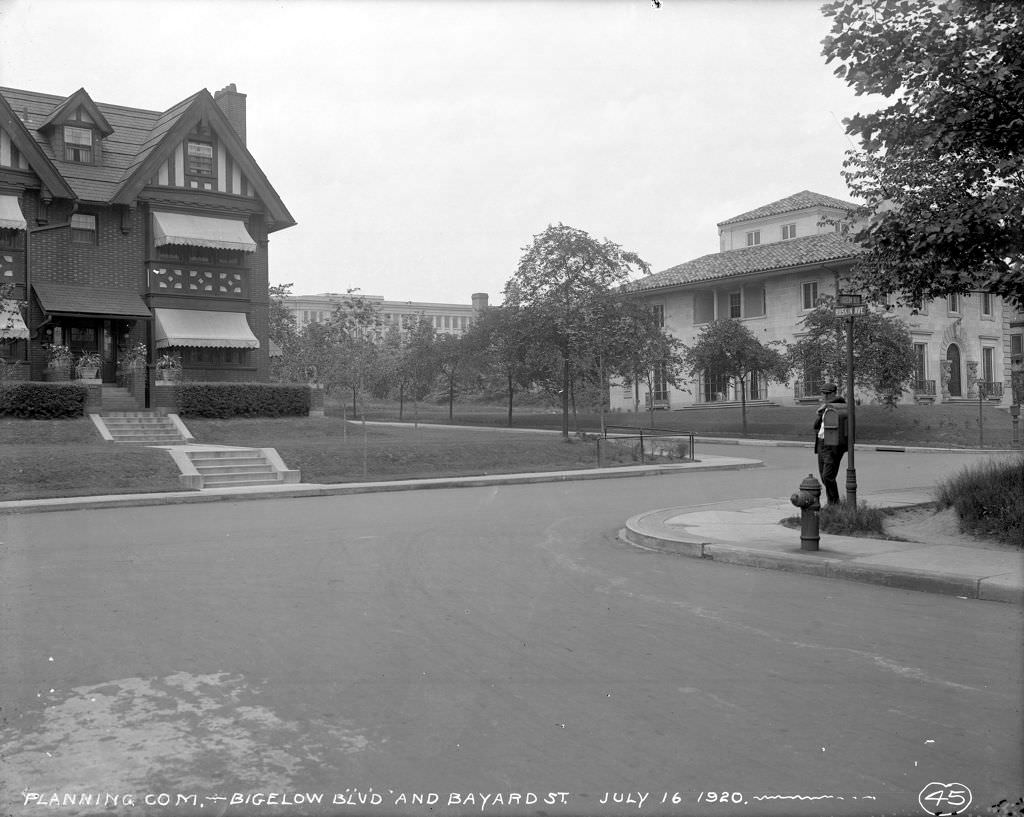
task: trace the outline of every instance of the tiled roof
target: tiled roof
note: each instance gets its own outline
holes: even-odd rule
[[[847,210],[857,207],[854,203],[845,201],[805,190],[793,195],[733,217],[718,223],[719,227],[734,223],[763,218],[812,207],[826,207]]]
[[[634,292],[776,270],[816,263],[852,259],[863,250],[844,236],[834,233],[825,233],[706,255],[629,283],[623,289]]]
[[[110,200],[119,187],[140,149],[161,116],[161,112],[156,112],[98,103],[97,107],[114,130],[103,142],[103,165],[99,166],[65,161],[53,151],[49,141],[38,129],[64,101],[64,97],[23,90],[0,88],[0,92],[13,110],[19,114],[35,142],[64,178],[78,197],[85,201],[105,202]]]

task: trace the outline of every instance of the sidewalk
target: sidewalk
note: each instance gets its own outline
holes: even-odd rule
[[[820,534],[819,551],[801,550],[800,530],[780,525],[780,520],[800,514],[788,499],[767,498],[728,501],[706,505],[653,510],[630,517],[620,535],[623,540],[642,548],[729,564],[787,571],[984,600],[1024,604],[1024,552],[1003,549]],[[909,490],[863,495],[857,499],[875,507],[899,507],[930,502],[933,497],[921,491]]]

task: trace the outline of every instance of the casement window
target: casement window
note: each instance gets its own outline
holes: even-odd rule
[[[802,308],[805,310],[811,310],[816,307],[818,298],[818,286],[817,282],[804,282],[802,285]]]
[[[214,366],[218,367],[243,366],[248,363],[248,351],[244,349],[228,348],[190,347],[177,350],[184,366]]]
[[[960,296],[955,293],[949,294],[947,300],[948,312],[952,314],[960,314]]]
[[[982,317],[989,318],[993,317],[993,296],[989,293],[983,293],[981,297],[981,313]]]
[[[741,292],[734,292],[729,294],[729,306],[728,306],[730,318],[742,318],[742,297]]]
[[[180,245],[163,245],[156,248],[156,255],[159,260],[175,261],[183,264],[215,266],[240,266],[244,264],[247,254],[242,251]]]
[[[16,250],[21,249],[21,242],[20,237],[24,231],[12,229],[0,229],[0,249],[9,250]]]
[[[660,304],[655,304],[652,307],[657,327],[664,327],[664,305]]]
[[[189,140],[186,146],[186,173],[191,176],[197,176],[209,178],[214,177],[214,149],[211,143]]]
[[[668,399],[668,389],[667,362],[660,362],[654,367],[652,396],[654,400],[664,401]]]
[[[70,224],[71,242],[81,244],[97,244],[97,215],[87,214],[75,213],[71,215]]]
[[[923,343],[913,343],[915,361],[914,378],[918,381],[923,381],[927,379],[927,344]]]
[[[982,347],[982,380],[986,383],[992,383],[996,380],[995,373],[995,349],[991,347]]]
[[[782,240],[788,240],[796,237],[796,223],[782,225]]]
[[[88,164],[93,164],[93,131],[89,128],[70,126],[65,126],[63,130],[65,150],[65,161]]]
[[[746,242],[747,246],[753,246],[761,244],[760,235],[760,230],[754,230],[746,233]]]

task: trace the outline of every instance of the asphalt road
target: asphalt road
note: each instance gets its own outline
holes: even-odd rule
[[[788,496],[814,464],[806,449],[702,447],[705,452],[761,457],[766,468],[601,481],[0,516],[0,814],[677,814],[923,814],[918,793],[935,781],[933,805],[950,811],[970,788],[973,814],[1022,793],[1022,610],[1006,605],[705,562],[633,550],[615,537],[624,519],[638,511],[728,498]],[[861,453],[856,457],[861,490],[929,485],[975,456]]]

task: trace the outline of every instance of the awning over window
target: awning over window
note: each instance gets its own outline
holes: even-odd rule
[[[261,345],[249,327],[245,313],[156,308],[155,313],[155,344],[157,348],[174,347],[202,347],[258,349]]]
[[[256,252],[256,245],[242,221],[198,216],[178,213],[154,212],[155,246],[180,245],[252,252]]]
[[[25,230],[27,227],[27,223],[22,213],[16,196],[6,195],[0,195],[0,228],[5,229]]]
[[[138,293],[121,289],[106,287],[60,284],[49,282],[33,282],[32,287],[43,311],[49,315],[131,318],[151,318],[152,314]]]
[[[27,340],[30,336],[16,300],[0,300],[0,342],[23,339]]]

